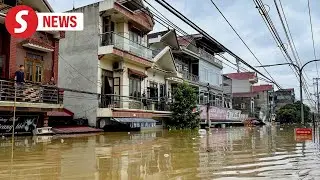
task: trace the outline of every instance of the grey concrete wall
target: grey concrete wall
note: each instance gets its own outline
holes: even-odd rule
[[[234,80],[233,78],[232,83],[232,93],[236,93],[251,92],[251,83],[247,80]]]
[[[74,10],[74,12],[80,12],[84,13],[84,30],[82,31],[66,32],[66,37],[60,41],[59,73],[59,85],[60,87],[96,93],[98,88],[100,88],[100,84],[98,84],[98,60],[99,30],[99,9],[98,2],[94,4],[90,5]],[[88,118],[90,126],[96,126],[96,110],[98,106],[98,99],[97,95],[92,95],[81,93],[65,92],[64,103],[65,107],[75,113],[75,118],[84,117]]]

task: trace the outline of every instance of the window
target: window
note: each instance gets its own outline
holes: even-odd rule
[[[166,96],[165,89],[165,84],[160,84],[160,98],[162,98]]]
[[[141,79],[138,77],[134,76],[130,76],[129,79],[129,96],[136,97],[141,97]]]
[[[241,109],[245,109],[245,103],[241,103]]]
[[[140,44],[142,44],[142,35],[141,35],[142,33],[138,30],[134,28],[133,29],[132,28],[130,32],[129,30],[129,39],[133,42]]]
[[[150,92],[149,97],[153,99],[158,99],[158,83],[154,82],[150,82],[150,86],[149,87],[150,91],[148,92]]]
[[[183,69],[181,64],[178,64],[177,62],[176,67],[178,72],[182,72],[182,68]]]
[[[25,61],[25,70],[26,68],[25,75],[26,73],[25,77],[27,81],[36,82],[40,83],[41,81],[42,83],[43,75],[43,56],[35,54],[29,53],[27,53]]]

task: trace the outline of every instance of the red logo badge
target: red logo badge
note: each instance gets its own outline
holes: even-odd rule
[[[20,5],[14,7],[10,9],[6,16],[5,20],[5,24],[6,28],[10,34],[14,37],[19,38],[26,38],[30,37],[36,32],[38,25],[38,18],[36,12],[30,7],[24,5]]]

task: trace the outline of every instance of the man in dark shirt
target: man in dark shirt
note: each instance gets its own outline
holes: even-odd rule
[[[15,80],[17,84],[17,85],[21,85],[25,82],[24,67],[25,66],[21,65],[20,66],[19,70],[15,72]]]

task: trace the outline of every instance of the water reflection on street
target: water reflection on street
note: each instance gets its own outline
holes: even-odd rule
[[[0,140],[0,179],[39,179],[43,180],[70,179],[106,180],[113,179],[153,179],[232,179],[276,179],[320,179],[320,172],[319,129],[316,130],[312,140],[308,141],[296,140],[293,127],[266,126],[261,128],[246,128],[242,127],[221,129],[212,129],[211,133],[207,135],[196,132],[177,132],[159,131],[135,133],[106,133],[102,134],[46,137],[17,137],[14,146],[14,158],[11,160],[11,142],[9,138]]]

